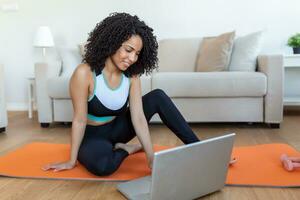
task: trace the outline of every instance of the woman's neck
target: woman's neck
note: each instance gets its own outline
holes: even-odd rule
[[[106,72],[104,73],[110,76],[117,75],[117,76],[121,74],[122,72],[113,62],[111,59],[112,58],[108,58],[105,63],[105,65],[103,69]]]

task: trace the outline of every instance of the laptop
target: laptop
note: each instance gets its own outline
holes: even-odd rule
[[[155,153],[153,162],[152,175],[118,184],[117,188],[127,199],[138,200],[177,200],[194,199],[220,190],[224,187],[229,163],[231,155],[235,134],[231,133],[226,135],[212,138],[198,142],[173,148]]]

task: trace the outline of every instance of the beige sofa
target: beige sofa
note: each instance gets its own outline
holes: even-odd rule
[[[142,76],[142,90],[144,94],[154,89],[159,88],[163,89],[171,98],[188,122],[263,122],[271,125],[271,127],[278,128],[283,117],[283,60],[282,55],[262,55],[258,56],[258,64],[257,71],[253,72],[195,72],[195,65],[198,49],[201,42],[201,38],[195,39],[173,39],[160,41],[159,46],[159,70],[148,77]],[[56,121],[68,122],[72,120],[72,106],[68,90],[68,85],[69,77],[60,77],[57,75],[60,69],[59,64],[36,63],[35,67],[35,71],[37,90],[37,99],[38,115],[39,121],[43,127],[47,127],[51,122]],[[160,122],[158,115],[153,117],[152,122]]]
[[[5,131],[7,126],[7,116],[6,105],[5,98],[4,81],[4,69],[3,65],[0,64],[0,133]]]

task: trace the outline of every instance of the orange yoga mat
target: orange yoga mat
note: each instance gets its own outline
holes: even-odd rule
[[[12,177],[35,178],[60,179],[77,180],[85,180],[108,181],[122,181],[134,179],[149,175],[151,172],[147,165],[146,157],[144,152],[139,152],[128,157],[124,161],[116,172],[109,176],[102,176],[100,177],[92,174],[85,169],[80,163],[74,169],[57,172],[49,171],[43,171],[41,167],[49,163],[65,161],[69,159],[70,145],[64,144],[42,143],[31,143],[1,157],[0,158],[0,175],[5,176]],[[155,146],[156,151],[165,149],[168,147],[159,146]]]
[[[283,167],[280,160],[280,155],[285,153],[289,156],[295,156],[300,157],[300,153],[290,146],[286,144],[264,144],[260,145],[241,147],[235,147],[233,150],[232,157],[236,157],[238,160],[235,164],[229,167],[226,184],[228,185],[251,186],[260,186],[283,187],[300,187],[300,169],[295,170],[291,172],[286,171]]]
[[[112,175],[104,177],[99,177],[89,173],[80,163],[75,169],[60,172],[46,171],[41,170],[41,166],[50,162],[64,161],[68,159],[70,148],[68,144],[31,143],[1,157],[0,158],[0,175],[4,176],[13,177],[39,178],[56,179],[81,180],[108,181],[120,181],[129,180],[149,175],[150,171],[147,166],[146,158],[143,151],[127,157],[118,170]],[[292,172],[285,171],[280,162],[279,157],[283,152],[290,156],[300,156],[300,153],[288,145],[284,144],[266,144],[262,145],[239,147],[235,147],[233,151],[232,157],[236,157],[239,160],[229,168],[226,184],[229,185],[252,186],[290,187],[300,187],[300,170],[296,170]],[[156,151],[166,149],[171,147],[155,146]]]

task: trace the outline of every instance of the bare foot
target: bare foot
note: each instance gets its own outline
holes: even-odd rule
[[[290,160],[286,154],[282,154],[280,158],[281,161],[284,167],[287,171],[293,171],[293,164],[291,160]]]
[[[130,154],[136,153],[137,152],[141,150],[142,149],[142,145],[140,144],[128,144],[120,143],[116,143],[115,145],[115,149],[122,149],[126,151]]]

